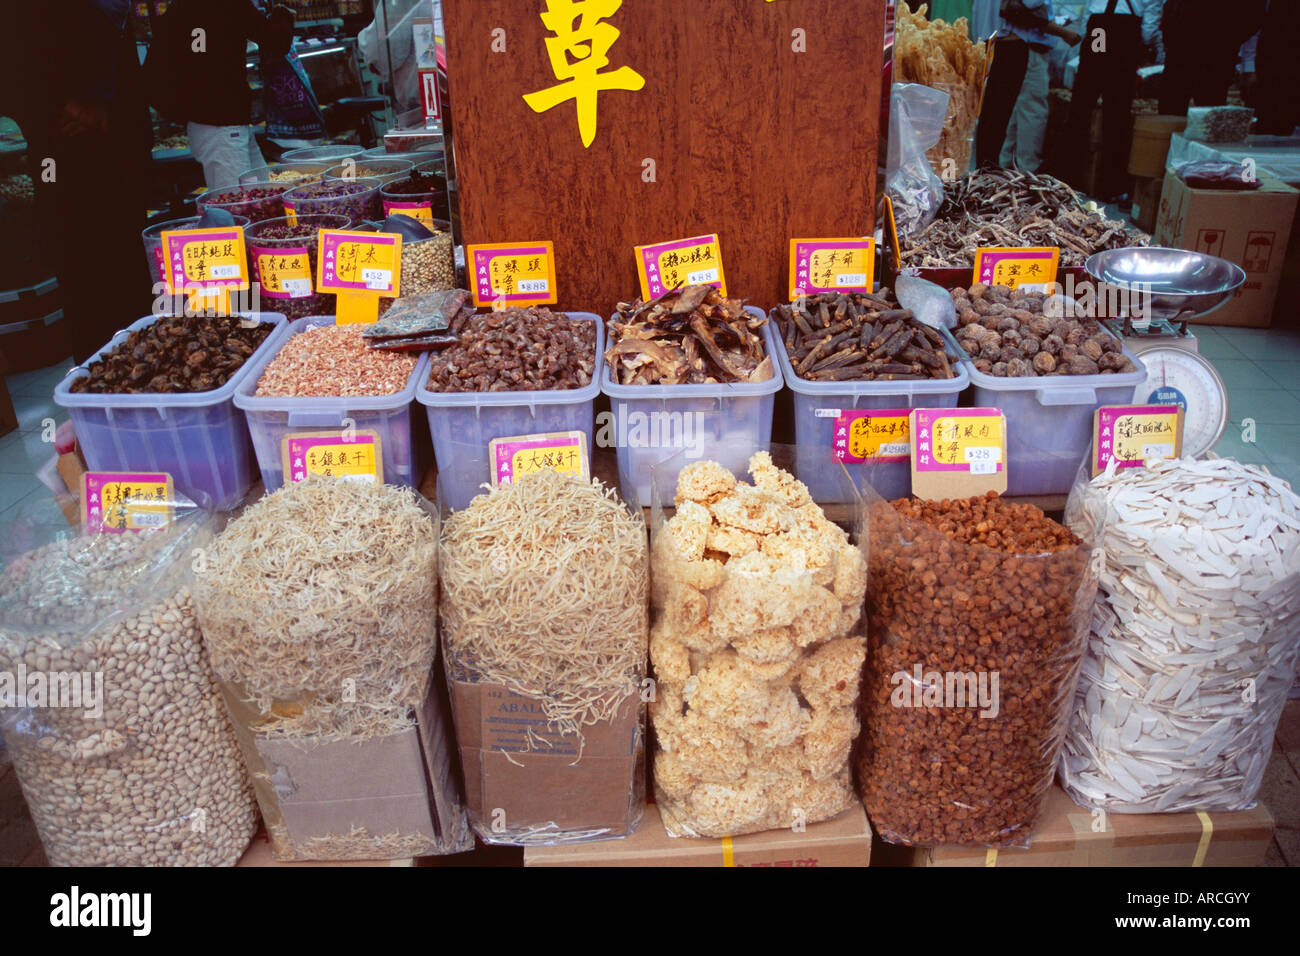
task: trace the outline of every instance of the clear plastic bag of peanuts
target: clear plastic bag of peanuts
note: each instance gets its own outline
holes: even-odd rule
[[[769,449],[712,447],[692,458],[685,451],[653,468],[650,655],[656,684],[651,716],[656,742],[653,774],[656,802],[667,831],[673,836],[722,837],[780,828],[797,828],[840,815],[855,804],[849,755],[858,727],[855,708],[866,642],[860,626],[867,566],[859,543],[864,513],[855,486],[841,465],[826,460],[830,450],[771,445]],[[815,470],[839,474],[841,486],[828,482],[840,504],[819,506],[796,476]]]
[[[1079,672],[1097,588],[1098,561],[1091,542],[1100,540],[1099,517],[1081,469],[1067,504],[1067,513],[1090,515],[1075,526],[1088,529],[1087,541],[1031,504],[1015,503],[995,495],[929,502],[913,498],[885,501],[865,487],[869,548],[866,614],[869,645],[860,701],[862,732],[853,756],[860,793],[875,830],[888,842],[911,845],[1026,846],[1053,779]]]
[[[91,508],[79,528],[69,528],[48,499],[36,502],[4,529],[0,573],[0,729],[49,863],[58,866],[197,866],[236,864],[257,830],[257,807],[233,731],[215,685],[189,593],[196,567],[213,535],[217,516],[207,507],[148,484],[143,476],[92,482]]]

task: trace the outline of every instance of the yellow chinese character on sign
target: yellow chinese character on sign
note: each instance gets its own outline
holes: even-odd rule
[[[594,141],[597,119],[597,95],[604,90],[638,91],[644,87],[645,79],[627,65],[603,74],[599,71],[609,65],[608,51],[621,34],[617,28],[600,20],[612,16],[621,6],[623,0],[547,0],[546,10],[539,15],[544,25],[553,35],[545,40],[552,71],[560,83],[552,87],[524,95],[527,105],[535,112],[542,113],[570,99],[575,99],[581,140],[587,148]]]

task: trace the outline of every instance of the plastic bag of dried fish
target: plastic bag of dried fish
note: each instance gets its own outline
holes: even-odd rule
[[[1077,804],[1120,812],[1232,811],[1250,808],[1256,799],[1300,651],[1300,499],[1286,482],[1259,468],[1228,459],[1204,460],[1164,460],[1141,469],[1107,470],[1093,481],[1107,513],[1101,588],[1060,767],[1063,784]]]
[[[950,98],[948,93],[915,83],[896,83],[892,86],[886,181],[886,192],[890,197],[899,236],[908,236],[923,228],[933,219],[944,199],[943,181],[932,171],[926,151],[938,143],[943,131],[945,116]]]
[[[1025,846],[1053,781],[1097,588],[1091,544],[1029,504],[1015,504],[994,495],[948,501],[882,500],[865,488],[869,512],[867,619],[869,646],[861,696],[862,731],[856,757],[857,778],[864,803],[878,833],[889,842],[923,846],[947,844]],[[1081,472],[1074,495],[1087,487]],[[1096,524],[1085,532],[1090,538],[1100,532]]]
[[[790,472],[803,449],[775,445],[773,455],[762,451],[748,459],[749,485],[716,461],[669,461],[654,470],[656,479],[675,476],[675,514],[666,521],[659,506],[672,492],[657,488],[654,495],[652,562],[653,623],[649,644],[657,691],[650,709],[658,744],[654,766],[656,800],[666,827],[673,836],[721,837],[810,823],[836,816],[854,803],[849,756],[858,727],[855,709],[865,645],[859,626],[867,565],[857,541],[828,517]],[[840,465],[840,501],[859,501],[847,473]],[[859,516],[853,505],[842,508],[849,523]]]

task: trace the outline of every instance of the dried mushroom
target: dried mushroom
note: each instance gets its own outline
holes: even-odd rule
[[[241,368],[272,331],[272,324],[236,317],[174,316],[162,318],[146,327],[133,331],[105,357],[88,365],[89,375],[75,379],[68,388],[71,392],[106,394],[158,393],[196,393],[220,388]]]

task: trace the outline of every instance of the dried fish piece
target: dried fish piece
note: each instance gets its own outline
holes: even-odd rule
[[[765,381],[773,377],[771,358],[766,356],[760,330],[768,320],[745,312],[743,300],[723,297],[716,288],[706,283],[671,290],[649,302],[617,303],[618,316],[609,323],[610,345],[604,354],[616,384],[709,384]],[[811,335],[812,328],[801,329]]]
[[[1092,482],[1108,513],[1102,545],[1105,555],[1100,597],[1060,765],[1063,786],[1080,802],[1122,812],[1244,809],[1254,803],[1282,707],[1295,672],[1300,636],[1295,627],[1300,601],[1300,497],[1262,470],[1225,459],[1203,460],[1164,460],[1144,469],[1108,470]],[[1157,518],[1139,525],[1124,516],[1149,513]],[[1191,505],[1212,503],[1213,511],[1204,513]],[[1259,533],[1240,535],[1241,528],[1254,528]],[[1224,519],[1207,522],[1205,513]]]

